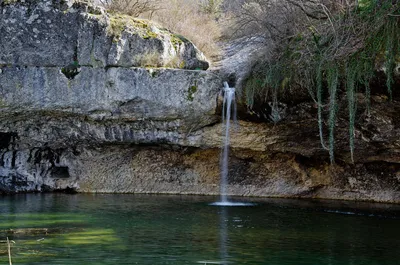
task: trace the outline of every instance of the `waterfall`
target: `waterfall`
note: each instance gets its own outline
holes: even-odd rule
[[[231,118],[236,126],[237,120],[236,116],[237,108],[235,98],[235,88],[229,86],[227,82],[224,82],[223,93],[224,94],[223,101],[222,116],[223,132],[225,135],[223,139],[223,147],[221,153],[221,160],[220,164],[221,168],[220,187],[220,201],[212,203],[209,205],[218,206],[251,206],[255,205],[254,203],[240,202],[236,202],[228,201],[227,195],[228,175],[228,165],[230,140]]]
[[[220,190],[221,202],[226,204],[227,200],[227,193],[226,188],[227,190],[228,172],[228,163],[230,140],[230,130],[231,110],[233,104],[233,120],[236,121],[236,111],[235,92],[235,88],[229,87],[228,83],[224,82],[223,92],[224,92],[223,104],[222,115],[222,123],[226,126],[223,126],[225,132],[225,136],[223,141],[223,145],[221,157],[221,169]]]

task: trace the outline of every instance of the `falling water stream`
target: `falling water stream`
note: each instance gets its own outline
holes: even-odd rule
[[[237,108],[236,110],[235,92],[235,88],[229,86],[227,82],[224,82],[223,93],[224,97],[223,97],[222,120],[225,135],[223,139],[223,146],[221,156],[221,166],[220,189],[220,201],[210,204],[216,206],[250,206],[255,205],[251,203],[233,202],[228,200],[227,192],[229,168],[228,169],[229,159],[230,136],[231,124],[231,118],[236,123],[236,116]]]
[[[225,124],[225,136],[223,141],[223,145],[221,167],[220,193],[221,198],[220,202],[224,204],[228,203],[226,188],[227,190],[228,172],[228,161],[230,141],[230,128],[231,110],[232,104],[235,100],[235,88],[229,87],[228,83],[224,81],[224,87],[223,89],[224,93],[223,104],[223,108],[222,112],[223,118],[222,122]],[[236,116],[236,109],[234,108],[233,118]]]

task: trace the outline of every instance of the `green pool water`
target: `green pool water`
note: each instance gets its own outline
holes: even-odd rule
[[[172,196],[155,196],[147,195],[28,194],[0,197],[0,264],[8,264],[6,237],[12,240],[11,252],[13,265],[32,264],[220,264],[316,265],[320,264],[339,265],[393,265],[400,264],[400,206],[394,205],[341,202],[267,199],[250,199],[257,205],[250,207],[219,207],[208,205],[219,199],[214,197]]]

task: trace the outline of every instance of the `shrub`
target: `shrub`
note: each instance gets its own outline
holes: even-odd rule
[[[266,93],[270,90],[277,91],[284,89],[290,89],[291,84],[299,84],[308,89],[318,108],[318,123],[322,147],[329,151],[332,164],[334,160],[334,133],[337,109],[338,109],[337,100],[338,91],[343,87],[347,97],[347,106],[349,114],[349,142],[351,158],[354,162],[354,146],[355,122],[357,107],[357,100],[356,93],[363,88],[369,103],[370,89],[369,84],[374,75],[376,67],[382,61],[387,78],[386,84],[390,98],[392,94],[393,76],[396,60],[400,54],[400,6],[397,2],[387,1],[361,0],[358,5],[332,5],[331,10],[325,5],[320,5],[321,11],[311,13],[314,18],[318,13],[322,16],[318,19],[309,19],[306,24],[294,23],[296,31],[291,34],[279,35],[279,31],[273,27],[278,24],[269,24],[270,28],[264,29],[271,36],[277,34],[279,38],[275,56],[269,60],[259,63],[258,77],[261,71],[265,77],[260,89]],[[323,135],[324,118],[321,111],[326,105],[329,110],[328,121],[329,139],[326,145]],[[312,17],[300,8],[304,17]],[[258,21],[254,21],[255,25],[260,25]],[[286,22],[282,22],[281,26],[287,25]],[[327,100],[322,96],[327,94]],[[251,94],[260,94],[256,91]]]

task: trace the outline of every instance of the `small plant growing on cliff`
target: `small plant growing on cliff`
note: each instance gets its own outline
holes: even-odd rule
[[[124,31],[128,29],[134,30],[140,37],[144,39],[148,39],[157,38],[157,33],[153,31],[151,26],[151,22],[145,19],[140,19],[132,17],[127,15],[117,14],[110,14],[110,23],[107,28],[107,35],[112,36],[114,42],[118,42],[120,39]]]
[[[69,79],[74,79],[74,77],[80,73],[80,70],[78,61],[74,61],[65,67],[61,68],[61,72]]]
[[[187,98],[189,101],[193,101],[194,99],[194,93],[198,92],[197,91],[197,84],[190,86],[188,90],[188,94]]]

